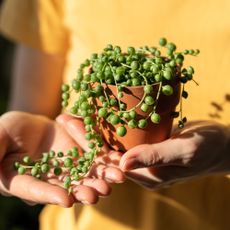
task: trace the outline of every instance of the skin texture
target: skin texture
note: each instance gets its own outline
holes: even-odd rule
[[[64,151],[74,146],[77,146],[78,133],[78,129],[72,129],[71,137],[64,128],[63,124],[71,118],[66,115],[61,115],[57,118],[57,122],[51,120],[45,117],[22,112],[9,112],[0,117],[0,141],[1,145],[0,150],[0,191],[3,195],[12,196],[17,196],[30,204],[43,203],[57,204],[66,207],[70,207],[76,202],[80,202],[86,204],[95,204],[100,196],[109,196],[111,189],[108,182],[116,183],[120,183],[124,181],[123,173],[118,168],[118,163],[120,159],[120,153],[116,152],[112,152],[109,156],[104,157],[104,153],[102,151],[91,170],[85,178],[75,184],[72,194],[68,195],[67,191],[62,188],[61,176],[58,177],[51,173],[47,177],[43,177],[43,181],[37,179],[28,175],[18,175],[13,166],[14,162],[22,159],[25,154],[30,156],[33,159],[41,158],[41,153],[51,149],[55,151]],[[113,162],[112,166],[108,163],[106,162]]]
[[[63,124],[69,120],[68,116],[62,115],[57,118],[57,122],[48,119],[47,117],[54,118],[60,113],[60,92],[66,59],[65,55],[51,54],[45,53],[22,44],[17,44],[14,61],[13,80],[12,78],[9,106],[9,110],[17,110],[32,113],[30,114],[26,113],[12,112],[4,114],[0,120],[0,193],[7,196],[15,196],[19,197],[29,204],[42,203],[48,203],[61,205],[65,207],[70,207],[76,202],[80,202],[86,204],[92,204],[97,202],[100,196],[108,196],[112,190],[107,182],[116,183],[124,182],[124,174],[118,169],[120,153],[116,152],[111,153],[109,157],[105,157],[103,153],[96,159],[96,162],[85,179],[78,183],[74,189],[74,193],[70,195],[62,188],[62,182],[57,178],[51,175],[42,182],[34,178],[27,175],[17,175],[12,168],[13,162],[22,159],[23,155],[26,154],[38,159],[42,152],[50,149],[57,150],[65,150],[77,145],[77,136],[78,130],[74,129],[69,135],[63,127]],[[116,162],[112,167],[105,165],[110,162]],[[38,114],[45,116],[34,116],[32,114]]]
[[[222,173],[224,174],[230,172],[230,133],[229,128],[220,124],[209,121],[196,121],[187,124],[184,129],[176,129],[170,138],[160,143],[154,144],[147,144],[136,146],[125,153],[122,157],[120,163],[120,167],[125,173],[128,178],[145,187],[150,189],[154,189],[170,185],[174,183],[201,176],[207,176],[213,174]]]
[[[53,149],[66,149],[79,143],[83,149],[87,150],[87,142],[84,137],[85,132],[81,120],[74,119],[66,115],[60,116],[57,120],[58,124],[43,117],[32,116],[28,114],[13,114],[5,114],[2,119],[8,119],[8,121],[0,122],[0,158],[1,162],[0,175],[1,182],[0,187],[2,194],[18,196],[27,201],[38,203],[54,203],[69,207],[75,202],[95,203],[100,195],[108,195],[110,191],[108,184],[104,180],[117,183],[124,181],[124,175],[117,169],[118,165],[128,178],[140,185],[150,189],[160,188],[178,182],[200,176],[204,176],[216,173],[226,173],[230,171],[229,158],[230,145],[229,128],[213,122],[199,121],[188,123],[184,129],[174,131],[171,138],[161,143],[149,145],[141,145],[129,150],[121,157],[120,153],[112,151],[105,146],[102,155],[98,157],[95,165],[86,179],[76,186],[74,196],[68,196],[65,190],[60,188],[60,182],[54,178],[48,178],[47,183],[38,181],[28,176],[19,176],[9,167],[15,159],[22,156],[25,152],[38,157],[42,150]],[[55,117],[59,112],[59,94],[66,58],[55,55],[50,55],[19,44],[15,61],[14,77],[10,105],[10,110],[19,110]]]
[[[154,144],[145,144],[134,147],[123,154],[120,160],[119,165],[121,169],[125,174],[127,178],[148,189],[155,189],[171,185],[172,184],[202,176],[207,176],[213,174],[227,174],[230,170],[230,133],[229,128],[217,123],[206,121],[189,122],[183,129],[175,129],[170,138],[160,143]],[[78,135],[79,143],[83,149],[88,143],[83,139],[85,131],[84,131],[82,123],[80,120],[73,119],[64,124],[66,128],[70,133],[75,129],[79,130]],[[107,152],[109,157],[110,152]]]

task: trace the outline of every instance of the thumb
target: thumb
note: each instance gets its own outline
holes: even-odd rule
[[[80,146],[80,147],[86,151],[88,151],[89,150],[88,145],[88,141],[86,141],[85,136],[86,130],[85,132],[83,120],[79,118],[76,118],[72,116],[65,114],[60,114],[56,119],[56,120],[68,133]]]
[[[56,119],[57,122],[65,128],[65,129],[69,134],[80,146],[85,151],[90,151],[89,147],[88,146],[89,141],[85,139],[85,136],[86,132],[84,127],[85,127],[84,123],[82,118],[78,118],[65,114],[60,114]],[[103,146],[101,149],[104,152],[109,152],[110,150],[107,144],[105,142]]]
[[[154,144],[145,144],[136,146],[133,148],[127,151],[122,157],[120,163],[120,168],[124,171],[132,170],[133,169],[154,166],[179,165],[183,164],[182,158],[184,147],[186,144],[184,140],[184,143],[181,139],[173,138],[162,142]]]

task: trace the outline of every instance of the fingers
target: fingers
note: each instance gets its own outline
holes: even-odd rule
[[[147,168],[139,168],[141,169],[137,169],[125,172],[126,177],[130,180],[131,180],[139,185],[143,186],[143,187],[151,189],[155,189],[158,185],[163,183],[164,182],[153,173],[149,172]]]
[[[192,138],[171,138],[167,140],[156,144],[145,144],[137,146],[127,151],[122,157],[120,163],[120,168],[125,171],[137,168],[155,166],[161,166],[172,165],[185,166],[191,159],[194,154],[196,147],[194,143]]]
[[[65,113],[61,114],[60,115],[56,117],[56,121],[60,124],[64,124],[69,120],[73,119],[73,117],[67,114],[63,114]]]
[[[76,142],[80,144],[81,148],[85,150],[86,151],[90,151],[89,147],[88,146],[88,142],[85,138],[85,134],[86,132],[82,120],[78,119],[75,118],[75,119],[68,120],[67,122],[63,124],[63,125],[67,131],[73,138]]]
[[[156,187],[160,187],[161,185],[168,184],[173,184],[173,183],[186,180],[195,176],[196,176],[200,175],[196,173],[193,168],[191,168],[180,166],[173,166],[169,165],[171,166],[165,166],[157,168],[152,169],[155,177],[158,178],[158,186]]]
[[[16,175],[11,178],[9,178],[9,185],[5,187],[7,187],[10,193],[11,194],[29,202],[45,204],[55,204],[60,205],[64,207],[70,207],[74,204],[74,199],[72,195],[68,195],[68,192],[64,189],[58,186],[47,183],[28,175]]]
[[[143,186],[146,188],[153,190],[160,188],[168,187],[173,184],[175,183],[182,182],[191,178],[195,175],[192,169],[188,169],[187,167],[175,166],[163,166],[161,167],[157,167],[141,168],[125,172],[126,177],[138,184]]]
[[[120,183],[124,182],[125,178],[124,174],[121,171],[118,167],[121,156],[121,153],[115,151],[111,151],[108,147],[107,145],[104,145],[101,153],[96,157],[95,162],[92,166],[89,173],[88,172],[87,177],[92,177],[101,179],[111,183]],[[85,130],[83,121],[81,119],[71,118],[70,116],[66,115],[62,115],[57,118],[57,120],[67,131],[81,146],[85,151],[89,150],[88,146],[88,142],[85,138]],[[103,154],[103,152],[105,153],[107,154]]]
[[[108,154],[98,154],[98,156],[95,160],[96,164],[92,167],[90,174],[90,176],[94,175],[94,176],[105,179],[110,182],[119,183],[123,182],[124,180],[124,176],[120,169],[114,168],[119,165],[119,162],[121,157],[121,153],[115,151],[111,151],[108,147],[107,145],[104,145],[101,151]],[[60,124],[65,127],[68,133],[72,135],[74,139],[78,142],[85,151],[89,150],[88,146],[88,142],[85,138],[85,130],[84,125],[81,119],[71,118],[70,116],[66,115],[60,115],[57,119]]]
[[[97,163],[92,167],[90,175],[93,175],[99,178],[107,180],[108,182],[115,183],[120,183],[124,181],[124,176],[120,169],[119,169],[112,166],[117,166],[121,156],[121,153],[114,151],[110,151],[109,147],[105,145],[104,144],[102,151],[108,154],[99,154],[95,161]],[[82,121],[78,119],[72,119],[67,122],[66,127],[70,134],[71,132],[74,137],[75,137],[77,142],[81,144],[82,148],[84,148],[87,152],[88,148],[88,142],[85,138],[85,133],[84,126]]]
[[[91,188],[90,188],[86,186],[80,185],[73,188],[73,194],[76,200],[81,201],[81,203],[86,204],[94,204],[98,202],[98,198],[99,198],[96,191],[95,191]]]
[[[84,185],[86,187],[93,188],[91,189],[95,190],[97,196],[108,196],[110,194],[111,190],[111,188],[104,180],[98,179],[84,178],[86,179],[81,180],[79,184],[79,182],[76,182],[76,185],[81,184],[79,185]]]
[[[86,178],[76,183],[73,187],[73,191],[70,195],[66,189],[62,188],[63,182],[57,179],[52,179],[48,180],[49,183],[39,180],[31,176],[27,175],[15,175],[10,181],[8,190],[11,195],[16,196],[20,198],[25,202],[30,205],[41,204],[54,204],[59,205],[65,207],[70,207],[76,202],[80,202],[84,204],[95,204],[98,200],[100,196],[107,196],[110,194],[111,190],[110,186],[103,180],[97,179]]]
[[[86,151],[89,151],[88,142],[85,138],[85,133],[86,133],[82,119],[80,119],[70,116],[66,114],[61,114],[63,115],[59,115],[56,119],[56,121],[64,127],[69,134],[81,147],[83,149]],[[104,146],[100,149],[104,152],[107,152],[111,150],[109,148],[105,143]]]
[[[106,196],[110,194],[111,190],[110,186],[105,181],[101,179],[91,178],[86,177],[86,178],[83,179],[78,181],[72,181],[72,183],[71,183],[73,186],[74,187],[81,185],[83,185],[82,188],[87,187],[91,188],[94,191],[95,195],[100,196]],[[48,179],[48,182],[52,184],[59,185],[57,186],[63,187],[63,181],[60,181],[62,180],[55,178],[51,178],[53,179]],[[80,200],[76,200],[81,202],[81,198]]]
[[[132,170],[132,169],[144,167],[148,167],[155,163],[156,164],[159,160],[160,162],[160,156],[158,152],[154,149],[154,145],[143,144],[143,145],[136,146],[133,148],[127,151],[122,157],[120,163],[120,168],[124,171]]]
[[[34,206],[38,204],[35,202],[28,201],[24,199],[22,199],[23,202],[30,206]]]
[[[121,152],[114,151],[111,151],[107,152],[107,154],[98,154],[98,156],[95,160],[96,163],[100,164],[100,163],[104,164],[108,166],[117,167],[118,169],[119,165],[119,164],[122,154]]]
[[[111,190],[110,186],[104,181],[99,179],[86,178],[79,181],[73,182],[72,185],[73,190],[72,190],[71,194],[74,198],[74,202],[79,202],[85,204],[94,204],[98,202],[99,197],[103,196],[107,196],[110,194]],[[55,184],[61,187],[63,187],[63,181],[61,181],[57,179],[53,179],[48,181],[51,182],[49,183]]]
[[[88,142],[84,139],[85,131],[83,121],[80,119],[74,118],[66,114],[60,114],[56,119],[57,122],[62,125],[75,141],[80,144],[82,148],[86,151],[90,150],[89,149],[87,144]]]
[[[103,164],[96,164],[94,165],[93,165],[90,171],[88,176],[96,176],[96,177],[107,181],[111,183],[120,183],[124,182],[125,178],[123,173],[122,173],[120,169],[113,167],[109,167]]]
[[[90,151],[90,149],[88,147],[88,142],[85,138],[85,134],[86,132],[85,130],[83,121],[80,119],[74,118],[68,115],[64,114],[63,115],[59,115],[58,119],[57,117],[57,122],[62,125],[77,143],[86,151]],[[118,167],[118,162],[120,161],[121,153],[116,151],[111,151],[111,149],[107,146],[109,145],[103,144],[105,145],[101,148],[101,152],[105,153],[109,153],[109,157],[106,157],[106,155],[100,154],[96,161],[99,162],[99,161],[107,164],[112,163],[113,163],[113,166],[116,163]]]

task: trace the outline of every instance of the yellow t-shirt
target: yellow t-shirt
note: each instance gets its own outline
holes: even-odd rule
[[[190,48],[199,48],[202,52],[197,58],[192,57],[188,60],[195,68],[195,78],[200,83],[199,87],[191,83],[188,90],[190,92],[188,101],[184,103],[184,112],[189,120],[198,119],[214,119],[225,124],[230,124],[230,85],[229,81],[230,73],[228,65],[230,60],[230,2],[226,0],[219,0],[194,1],[178,0],[170,1],[144,0],[140,1],[136,0],[70,0],[66,1],[56,0],[42,0],[38,1],[26,0],[7,0],[3,8],[0,21],[2,33],[14,40],[51,53],[63,53],[67,58],[64,80],[69,81],[75,76],[79,64],[92,53],[100,51],[106,44],[111,43],[124,47],[131,46],[156,45],[160,37],[166,37],[177,44],[179,50]],[[136,229],[147,230],[163,230],[167,229],[174,230],[196,230],[205,229],[212,230],[229,229],[230,207],[230,183],[228,178],[223,176],[212,176],[174,185],[169,188],[155,191],[149,191],[129,181],[121,185],[114,185],[112,195],[93,206],[83,206],[78,204],[69,209],[48,205],[41,214],[41,230],[49,230],[77,229],[84,230],[101,229],[120,230]]]

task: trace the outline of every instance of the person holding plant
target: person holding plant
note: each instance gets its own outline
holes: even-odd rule
[[[76,183],[73,190],[70,195],[62,186],[59,179],[51,173],[42,181],[37,178],[32,177],[28,175],[18,175],[13,166],[15,161],[26,154],[25,152],[29,153],[29,157],[36,159],[41,157],[41,153],[49,149],[53,149],[53,151],[64,151],[73,147],[77,146],[76,140],[67,133],[62,124],[71,118],[64,115],[57,117],[56,122],[44,116],[31,114],[23,112],[9,112],[2,115],[0,119],[0,140],[1,144],[0,153],[1,159],[0,178],[0,194],[11,196],[16,196],[22,199],[28,204],[45,203],[56,204],[65,207],[71,207],[74,203],[79,202],[86,204],[93,204],[97,202],[99,197],[109,196],[111,189],[107,181],[117,183],[124,181],[124,176],[120,170],[111,166],[107,166],[107,162],[103,158],[103,154],[97,158],[97,162],[88,174],[80,183]],[[110,154],[109,160],[115,160],[121,155],[115,151]]]
[[[173,3],[166,1],[128,1],[122,2],[114,1],[110,4],[106,1],[70,1],[66,2],[46,1],[23,1],[18,2],[9,0],[3,6],[1,24],[2,33],[20,44],[14,74],[17,80],[13,88],[13,94],[11,102],[11,109],[23,110],[55,117],[58,110],[58,90],[63,76],[66,83],[75,76],[77,66],[93,53],[98,52],[108,43],[116,44],[122,47],[132,46],[136,47],[155,43],[155,40],[163,36],[175,41],[182,47],[194,46],[201,50],[201,56],[193,63],[196,68],[196,77],[200,83],[200,87],[190,86],[189,90],[192,103],[184,104],[184,111],[190,122],[181,130],[174,130],[170,138],[158,144],[142,145],[129,150],[121,157],[117,157],[121,168],[129,179],[123,185],[114,185],[109,199],[104,199],[94,206],[81,206],[77,205],[67,210],[57,206],[46,206],[41,215],[41,229],[65,229],[68,221],[69,229],[106,229],[109,225],[111,229],[165,229],[169,227],[173,229],[228,229],[228,214],[230,210],[230,183],[228,178],[224,176],[230,172],[228,155],[229,151],[229,107],[221,107],[218,123],[211,121],[199,121],[210,119],[212,104],[217,104],[222,100],[223,96],[229,94],[227,64],[230,57],[228,38],[229,19],[228,14],[230,6],[227,2],[201,2],[189,1]],[[71,133],[77,142],[85,150],[87,149],[81,121],[65,115],[61,123],[67,133]],[[9,130],[16,126],[9,125]],[[24,96],[18,96],[22,91]],[[42,94],[40,89],[39,84],[42,88]]]

